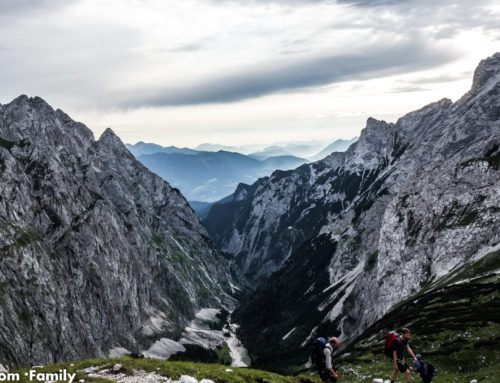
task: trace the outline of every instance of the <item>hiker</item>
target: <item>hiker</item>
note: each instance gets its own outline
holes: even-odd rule
[[[338,339],[334,337],[329,338],[329,342],[325,345],[323,353],[324,353],[324,363],[323,367],[320,371],[320,377],[323,382],[328,383],[333,383],[337,382],[338,376],[336,369],[333,363],[332,353],[334,348],[338,347],[339,343]]]
[[[394,338],[393,342],[392,351],[392,361],[394,366],[394,370],[391,379],[391,383],[394,383],[397,378],[399,372],[400,372],[405,374],[406,382],[410,383],[410,373],[409,366],[405,362],[404,358],[406,350],[412,356],[415,361],[417,360],[413,352],[408,344],[408,341],[410,337],[410,330],[407,328],[402,328],[401,331],[401,336]]]
[[[431,383],[432,381],[432,377],[435,376],[435,370],[434,366],[424,361],[421,355],[417,353],[416,358],[416,362],[415,360],[413,364],[414,368],[414,371],[419,374],[422,379],[422,383]]]

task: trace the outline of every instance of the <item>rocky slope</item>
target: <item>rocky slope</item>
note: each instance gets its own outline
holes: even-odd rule
[[[41,99],[22,96],[0,107],[0,362],[5,365],[47,363],[108,354],[111,349],[138,351],[147,348],[159,338],[179,338],[182,330],[202,307],[219,307],[233,304],[227,293],[231,280],[229,265],[217,253],[195,214],[179,191],[143,167],[128,151],[117,136],[108,128],[96,142],[91,131],[81,123],[74,122],[62,111],[53,109]]]
[[[337,334],[345,342],[360,334],[397,303],[456,268],[499,249],[500,195],[500,52],[480,63],[475,72],[472,89],[461,99],[454,103],[445,99],[408,114],[392,124],[370,118],[358,141],[344,153],[334,153],[323,160],[286,172],[277,172],[250,187],[243,186],[245,193],[236,194],[232,202],[212,210],[204,223],[221,250],[235,255],[247,276],[261,286],[236,313],[236,319],[242,323],[243,335],[251,354],[265,363],[266,353],[258,344],[280,343],[285,351],[301,348],[304,362],[309,350],[308,342],[316,336]]]

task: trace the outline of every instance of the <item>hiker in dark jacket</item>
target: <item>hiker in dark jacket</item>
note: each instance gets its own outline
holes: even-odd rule
[[[421,355],[417,353],[416,357],[416,361],[413,363],[414,367],[414,371],[419,374],[422,379],[422,383],[430,383],[432,382],[432,378],[435,374],[434,373],[434,366],[424,361]]]
[[[413,358],[416,362],[416,358],[408,343],[410,336],[410,331],[408,328],[404,328],[400,331],[402,335],[398,338],[395,338],[393,342],[393,355],[392,359],[394,367],[394,370],[391,379],[391,383],[394,383],[397,378],[399,372],[403,373],[405,374],[406,382],[410,383],[410,375],[409,366],[405,362],[405,352],[407,351]]]
[[[339,343],[338,338],[333,337],[329,339],[329,342],[325,345],[324,352],[324,356],[325,364],[324,368],[320,372],[320,377],[323,382],[328,383],[333,383],[337,382],[338,376],[332,360],[332,353],[334,348],[338,347]]]

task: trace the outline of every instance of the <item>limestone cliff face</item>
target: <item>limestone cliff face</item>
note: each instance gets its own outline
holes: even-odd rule
[[[334,153],[323,160],[286,172],[276,172],[253,188],[238,205],[221,205],[211,212],[205,223],[210,233],[215,226],[219,234],[214,237],[219,248],[235,255],[248,277],[261,287],[234,316],[241,321],[251,352],[258,356],[267,353],[257,345],[267,339],[274,339],[283,346],[283,352],[309,346],[307,341],[318,335],[338,334],[344,340],[353,339],[394,305],[462,265],[498,250],[500,239],[500,169],[500,53],[479,63],[471,91],[455,103],[445,99],[408,114],[394,123],[369,119],[359,139],[344,153]],[[249,323],[255,310],[267,313]],[[221,212],[235,219],[223,221],[217,218]]]
[[[22,96],[0,108],[0,364],[14,364],[47,363],[107,354],[113,348],[122,347],[132,350],[145,349],[160,337],[176,338],[201,307],[219,307],[233,304],[225,290],[231,280],[229,266],[217,253],[195,214],[179,191],[143,167],[128,151],[117,136],[108,128],[96,142],[89,128],[72,120],[60,110],[54,110],[41,99]]]

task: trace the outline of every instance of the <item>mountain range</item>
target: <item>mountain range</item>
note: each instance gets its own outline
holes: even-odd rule
[[[278,168],[287,169],[294,168],[307,162],[307,160],[291,156],[271,157],[261,161],[248,156],[237,153],[222,151],[216,152],[198,152],[194,154],[177,152],[173,153],[159,152],[151,154],[138,155],[137,159],[146,167],[180,190],[189,201],[214,202],[233,193],[239,182],[252,182],[260,177],[268,175]]]
[[[252,153],[247,155],[228,150],[204,151],[186,148],[178,148],[174,146],[165,147],[150,143],[139,142],[133,145],[127,144],[127,148],[141,163],[180,190],[187,198],[200,216],[205,217],[207,203],[213,203],[233,193],[239,183],[252,183],[261,177],[270,175],[274,170],[290,170],[308,162],[308,159],[297,157],[291,153],[310,153],[314,146],[306,144],[300,144],[290,143],[286,145],[268,147],[259,152]],[[315,155],[314,159],[322,158],[334,151],[345,151],[349,145],[357,140],[356,137],[350,140],[337,140]],[[210,149],[214,149],[218,146],[206,144],[198,147]]]
[[[369,118],[358,140],[344,152],[334,152],[320,160],[238,185],[228,197],[211,206],[203,225],[180,191],[139,162],[109,128],[99,139],[84,125],[37,97],[20,96],[0,109],[0,364],[13,367],[135,352],[163,356],[185,349],[183,344],[218,347],[223,343],[239,346],[235,331],[247,348],[254,366],[297,371],[307,365],[311,342],[318,336],[339,336],[341,358],[355,365],[378,362],[377,351],[386,330],[408,325],[422,334],[417,346],[452,368],[459,360],[476,369],[498,363],[498,299],[500,236],[500,52],[481,62],[474,73],[472,89],[456,102],[444,99],[407,114],[393,124]],[[161,165],[163,156],[203,159],[210,167],[224,166],[219,157],[245,165],[255,159],[235,153],[182,153],[186,149],[156,147],[164,152],[137,155]],[[212,351],[190,348],[185,355],[208,354]],[[198,161],[189,171],[202,178]]]
[[[337,335],[345,346],[381,318],[395,305],[465,265],[498,253],[500,248],[499,169],[500,145],[500,53],[480,62],[475,72],[471,90],[455,103],[446,98],[401,117],[395,124],[370,118],[358,141],[343,153],[334,153],[322,160],[288,171],[279,171],[250,185],[240,185],[229,203],[213,205],[204,223],[220,251],[234,256],[244,275],[258,288],[248,294],[233,316],[242,326],[243,339],[257,365],[271,365],[277,348],[283,352],[280,363],[297,365],[306,363],[310,341],[321,335]],[[263,347],[270,342],[274,347]]]
[[[251,144],[236,146],[231,146],[207,143],[199,145],[193,150],[204,151],[210,151],[214,152],[222,150],[244,154],[260,159],[274,156],[289,155],[308,159],[310,161],[323,158],[327,155],[334,151],[345,151],[349,144],[356,141],[357,137],[348,140],[338,139],[325,146],[325,140],[313,139],[306,141],[299,141],[277,142],[271,145]],[[323,150],[327,152],[323,157],[318,157]],[[331,151],[327,146],[332,146]]]

